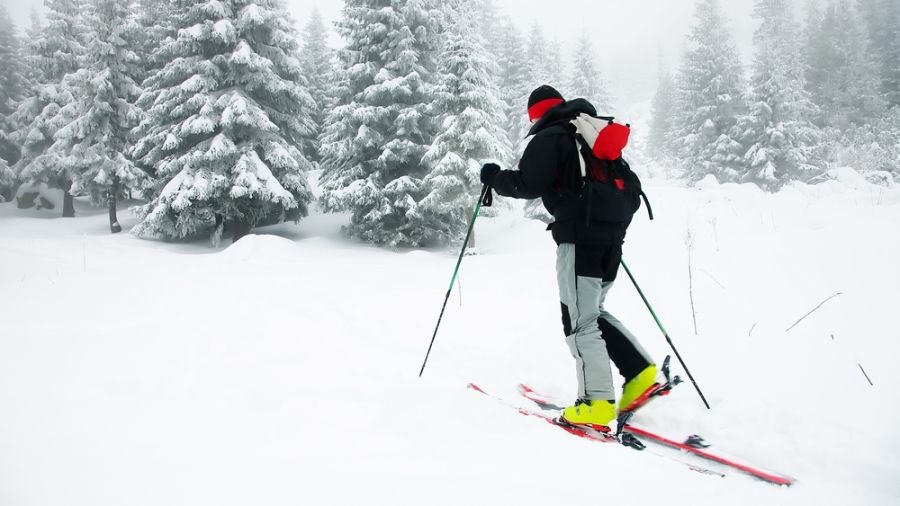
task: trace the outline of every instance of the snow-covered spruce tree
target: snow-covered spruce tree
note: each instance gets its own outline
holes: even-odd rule
[[[738,140],[739,134],[735,129],[738,117],[746,111],[743,99],[744,83],[739,55],[733,42],[718,0],[703,0],[697,5],[696,22],[689,36],[689,43],[676,79],[677,115],[673,120],[671,138],[677,163],[690,181],[697,181],[710,174],[719,180],[732,182],[740,180],[744,171],[743,160],[744,148]]]
[[[73,183],[72,190],[73,194],[88,194],[94,205],[108,205],[111,233],[122,232],[117,217],[117,204],[119,197],[124,195],[144,177],[127,156],[130,134],[139,119],[139,110],[133,105],[141,90],[133,78],[138,72],[139,60],[134,51],[137,29],[132,13],[133,2],[118,0],[94,0],[89,4],[85,24],[88,29],[88,43],[83,63],[85,67],[65,77],[63,85],[72,90],[73,101],[64,106],[57,117],[66,121],[55,134],[55,141],[49,150],[58,154],[62,168],[70,174]]]
[[[16,114],[20,126],[16,135],[22,146],[22,157],[14,168],[23,182],[35,187],[43,185],[64,190],[63,217],[74,217],[75,213],[72,195],[70,191],[72,183],[59,158],[59,152],[48,152],[60,124],[65,124],[65,118],[56,118],[61,109],[74,100],[69,89],[61,85],[65,76],[76,71],[80,65],[80,59],[84,52],[84,32],[83,15],[87,8],[81,0],[48,0],[46,24],[37,40],[30,41],[34,64],[38,67],[39,83],[34,87],[33,94],[19,105]]]
[[[674,154],[671,140],[676,115],[677,93],[674,79],[669,71],[660,64],[657,89],[651,107],[651,121],[648,142],[649,155],[658,161],[670,161]]]
[[[216,245],[226,225],[231,228],[235,242],[259,224],[299,219],[306,215],[311,196],[305,176],[310,164],[298,147],[313,125],[308,112],[313,106],[300,70],[296,33],[281,0],[211,0],[203,3],[183,2],[175,11],[178,38],[164,43],[159,53],[166,66],[145,81],[139,104],[145,111],[133,154],[145,166],[154,167],[158,182],[149,190],[152,201],[138,210],[142,220],[132,233],[175,240],[209,232]]]
[[[900,29],[896,28],[900,25],[900,0],[887,0],[885,19],[887,29],[884,34],[886,38],[883,65],[883,85],[889,105],[895,108],[900,106]]]
[[[552,86],[566,96],[565,82],[562,74],[555,75],[550,72],[557,67],[552,63],[553,53],[552,43],[548,42],[541,25],[534,21],[527,37],[526,52],[526,78],[522,96],[518,100],[522,112],[520,117],[522,122],[524,131],[528,132],[530,125],[526,111],[529,95],[537,87],[547,84]],[[525,202],[524,211],[525,217],[549,223],[553,217],[546,211],[539,198]]]
[[[15,175],[4,158],[0,158],[0,203],[11,200],[16,181]]]
[[[159,49],[167,40],[176,38],[176,13],[179,5],[169,0],[137,0],[137,23],[140,27],[140,33],[137,40],[139,57],[141,62],[140,67],[139,83],[163,67],[166,62],[162,60]]]
[[[325,113],[331,107],[331,91],[333,86],[334,68],[334,52],[327,46],[327,38],[328,32],[318,8],[314,8],[302,34],[301,69],[308,82],[308,90],[315,104],[309,113],[313,124],[312,132],[304,137],[302,145],[304,153],[309,160],[316,162],[320,160],[318,137],[324,126]]]
[[[34,90],[43,80],[43,75],[37,51],[36,41],[41,38],[43,31],[43,22],[40,12],[33,4],[29,12],[29,25],[25,32],[25,38],[23,42],[24,50],[24,58],[27,69],[27,73],[29,85],[29,95],[33,94]]]
[[[539,23],[534,22],[531,27],[527,36],[526,49],[526,73],[525,100],[523,103],[527,103],[528,94],[537,87],[546,84],[553,85],[555,82],[557,88],[562,88],[560,82],[563,76],[555,75],[551,75],[550,71],[551,65],[550,60],[551,56],[550,44],[547,40],[542,27]]]
[[[857,0],[857,7],[866,24],[868,35],[867,52],[875,60],[881,83],[882,94],[887,101],[888,108],[900,106],[900,32],[897,28],[900,24],[900,0]]]
[[[568,89],[567,74],[565,64],[565,58],[563,57],[562,44],[558,36],[554,36],[549,42],[546,49],[546,71],[549,78],[545,84],[555,83],[555,87],[565,96],[573,96],[572,90]]]
[[[0,5],[0,70],[0,116],[0,156],[10,165],[16,163],[20,156],[20,150],[12,135],[17,128],[16,121],[13,114],[17,106],[25,97],[29,85],[22,44],[15,26],[5,6]],[[0,193],[8,196],[9,188],[0,188]]]
[[[529,81],[527,77],[527,59],[522,35],[509,18],[504,17],[498,21],[499,26],[487,33],[492,34],[490,45],[490,54],[494,55],[497,66],[497,83],[500,93],[499,97],[503,104],[504,126],[511,149],[510,158],[502,160],[504,167],[511,167],[517,162],[522,149],[524,149],[524,140],[527,132],[528,120],[526,112],[527,96],[531,89],[527,89]]]
[[[804,67],[802,63],[794,20],[787,0],[757,0],[754,13],[762,22],[754,35],[755,55],[747,103],[750,111],[740,119],[739,124],[744,145],[750,147],[744,156],[748,169],[742,180],[773,190],[792,180],[809,181],[822,174],[823,170],[819,165],[820,132],[810,120],[816,116],[816,107],[805,88]]]
[[[163,68],[167,62],[161,50],[162,46],[174,40],[177,36],[179,14],[184,13],[190,2],[165,0],[137,0],[137,23],[140,27],[140,31],[137,41],[140,64],[139,73],[136,77],[136,81],[143,87],[144,82]],[[157,183],[155,176],[155,167],[138,158],[131,161],[148,176],[143,179],[142,187],[137,189],[137,193],[141,195],[152,195]],[[141,136],[139,128],[135,128],[132,132],[132,149]],[[142,122],[147,112],[138,104]]]
[[[350,225],[345,229],[351,236],[374,243],[392,247],[425,245],[433,238],[433,232],[423,228],[419,203],[426,194],[421,181],[429,172],[421,160],[434,139],[433,122],[428,112],[432,98],[434,59],[440,23],[430,17],[435,5],[429,0],[347,0],[338,27],[347,45],[339,52],[340,67],[335,106],[329,111],[321,145],[323,160],[323,208],[330,211],[347,210],[352,212]]]
[[[439,126],[437,136],[422,161],[432,170],[423,180],[424,197],[419,204],[420,225],[434,235],[431,240],[444,244],[459,240],[465,234],[474,199],[480,185],[478,176],[481,165],[486,161],[508,160],[511,156],[507,136],[503,127],[502,102],[498,99],[499,91],[493,78],[497,71],[496,66],[489,58],[481,35],[468,20],[471,13],[479,11],[483,0],[453,0],[444,4],[447,26],[438,63],[437,84],[431,111]]]
[[[882,94],[877,64],[867,50],[866,32],[853,7],[845,0],[827,6],[823,15],[819,14],[815,8],[811,9],[806,31],[804,52],[807,68],[806,74],[807,86],[813,100],[821,110],[817,123],[821,127],[834,127],[844,132],[851,124],[861,125],[872,122],[884,114],[886,104]]]
[[[613,109],[612,98],[609,92],[607,83],[599,69],[594,47],[586,33],[582,33],[577,40],[572,56],[572,65],[565,88],[570,98],[584,98],[591,102],[602,116],[612,114]]]

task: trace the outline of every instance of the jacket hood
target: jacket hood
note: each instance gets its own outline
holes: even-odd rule
[[[585,99],[579,98],[573,100],[564,102],[554,107],[548,111],[532,126],[527,135],[531,136],[552,125],[560,123],[567,123],[582,113],[594,116],[598,116],[595,107]]]

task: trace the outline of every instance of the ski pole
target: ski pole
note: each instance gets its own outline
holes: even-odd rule
[[[622,258],[621,264],[634,285],[643,301],[649,310],[653,318],[665,337],[669,345],[674,352],[681,365],[684,369],[706,407],[711,410],[711,408],[704,395],[683,360],[680,354],[653,309],[624,260]]]
[[[432,349],[441,321],[458,274],[462,259],[470,238],[478,214],[482,205],[486,207],[490,207],[492,203],[492,194],[489,185],[483,185],[481,193],[468,226],[468,230],[459,255],[443,305],[432,337],[426,355],[419,373],[419,377],[422,376]]]

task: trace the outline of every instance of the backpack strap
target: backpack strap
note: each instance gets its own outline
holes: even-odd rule
[[[578,159],[580,167],[580,172],[583,179],[587,176],[586,167],[586,162],[581,151],[581,144],[579,141],[579,137],[580,135],[576,132],[573,138],[575,143],[576,152]]]
[[[641,190],[640,195],[644,202],[647,208],[650,221],[654,220],[654,216],[653,213],[652,208],[648,199],[648,198],[643,190]]]
[[[580,172],[582,179],[582,185],[587,185],[587,174],[586,161],[581,150],[582,144],[590,149],[584,137],[576,130],[574,137],[575,147],[580,167]],[[590,221],[593,190],[589,187],[585,195],[586,207],[585,216],[586,222],[586,226],[590,228]]]

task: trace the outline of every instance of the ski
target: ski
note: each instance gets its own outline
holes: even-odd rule
[[[684,465],[692,471],[712,476],[725,477],[724,473],[707,468],[647,449],[644,444],[630,433],[617,433],[596,431],[592,429],[574,426],[561,421],[542,410],[535,410],[519,406],[500,397],[489,393],[474,383],[470,383],[467,387],[515,410],[522,415],[542,420],[571,434],[580,438],[603,443],[611,443],[618,442],[626,446],[658,456]]]
[[[663,436],[628,422],[638,408],[635,408],[621,416],[618,425],[621,432],[637,436],[643,440],[679,450],[744,473],[760,480],[777,485],[788,486],[792,485],[795,479],[755,467],[735,459],[707,451],[710,446],[698,435],[691,435],[682,442]],[[520,385],[519,390],[522,395],[539,407],[546,416],[550,417],[549,412],[561,410],[560,403],[548,396],[543,395],[526,385]],[[646,401],[638,407],[646,405]]]
[[[655,398],[668,395],[674,387],[683,382],[678,375],[673,377],[670,373],[670,362],[671,356],[667,356],[663,362],[661,370],[664,376],[665,381],[661,383],[655,383],[652,388],[630,403],[621,413],[634,413],[645,406]],[[566,407],[560,405],[553,400],[539,393],[530,387],[524,384],[518,384],[518,391],[522,396],[538,405],[542,410],[549,411],[561,411]]]

